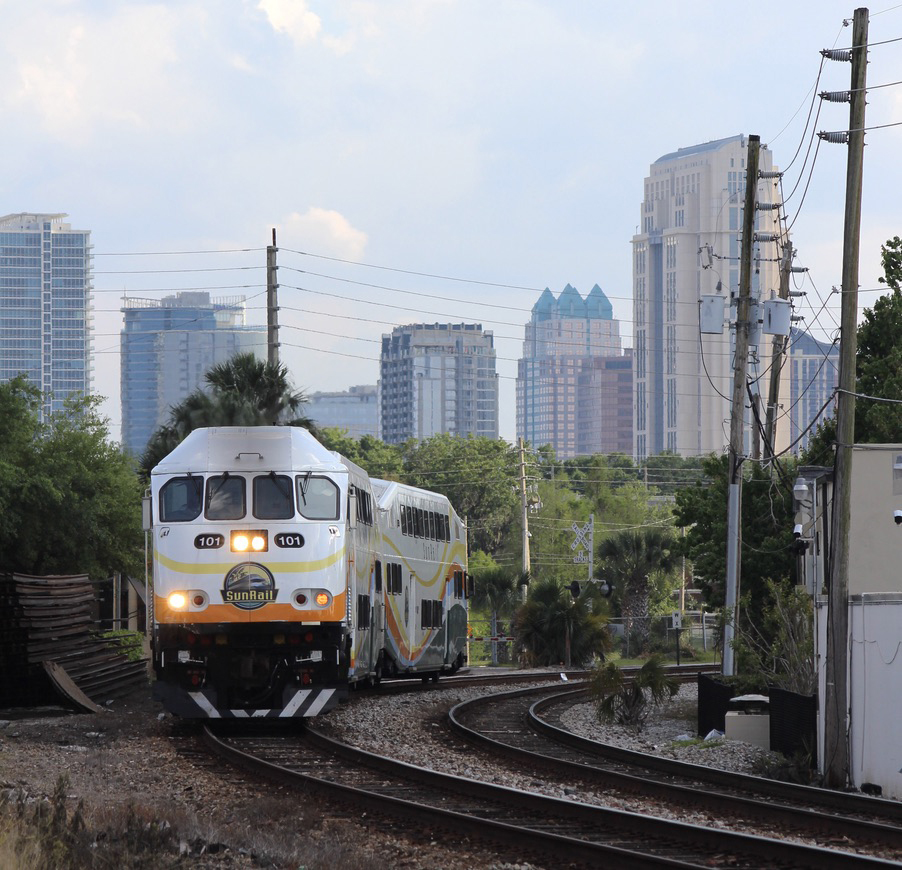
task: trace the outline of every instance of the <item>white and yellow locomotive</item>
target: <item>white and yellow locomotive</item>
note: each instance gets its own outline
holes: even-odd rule
[[[438,605],[427,604],[429,630],[410,633],[410,619],[402,624],[387,582],[397,582],[397,569],[383,570],[383,551],[397,536],[387,528],[392,509],[380,509],[366,471],[326,448],[304,429],[295,427],[224,427],[195,430],[153,469],[151,477],[154,584],[153,657],[156,676],[154,695],[169,711],[186,718],[314,716],[335,706],[353,683],[378,680],[383,672],[436,673],[457,667],[465,658],[466,613],[464,574],[466,567],[466,531],[445,500],[444,521],[457,537],[422,554],[418,569],[400,581],[408,586],[427,576],[450,577],[451,605],[440,609],[455,624],[453,645],[445,638],[446,655],[438,656]],[[443,497],[406,487],[422,499]],[[377,492],[398,487],[378,481]],[[417,592],[407,592],[405,602],[417,601]]]

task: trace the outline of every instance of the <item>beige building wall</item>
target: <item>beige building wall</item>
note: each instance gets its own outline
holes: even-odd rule
[[[638,231],[633,238],[633,271],[636,393],[634,455],[639,459],[668,450],[687,456],[723,451],[728,445],[733,372],[730,332],[726,327],[722,335],[701,335],[699,327],[699,307],[701,296],[720,294],[725,302],[725,319],[729,320],[731,293],[738,293],[740,241],[745,190],[746,136],[737,136],[682,149],[657,159],[645,180]],[[763,301],[775,297],[779,288],[779,244],[763,241],[755,245],[752,293]],[[748,372],[767,400],[771,336],[761,336]],[[772,203],[777,192],[773,180],[758,180],[758,202]],[[777,212],[759,211],[757,231],[779,231],[774,223]],[[773,171],[772,153],[762,145],[759,162],[760,171]],[[788,370],[786,366],[780,395],[788,398]]]

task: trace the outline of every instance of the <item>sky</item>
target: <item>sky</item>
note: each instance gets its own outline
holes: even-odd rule
[[[400,323],[476,321],[494,332],[500,379],[500,435],[514,439],[516,365],[531,307],[545,286],[558,294],[569,282],[585,295],[597,282],[609,297],[627,346],[632,345],[631,246],[650,163],[675,149],[735,135],[758,134],[781,170],[797,264],[809,267],[803,315],[817,338],[834,337],[841,277],[847,148],[812,140],[812,131],[848,129],[848,104],[820,102],[815,92],[849,89],[850,64],[821,60],[820,49],[850,47],[853,7],[833,0],[759,0],[754,6],[701,0],[625,4],[579,0],[76,0],[0,0],[0,118],[0,213],[65,212],[74,229],[91,229],[94,248],[95,385],[116,440],[120,432],[119,353],[122,296],[159,299],[178,290],[208,289],[214,298],[246,295],[249,323],[265,324],[265,247],[277,232],[281,354],[296,387],[308,392],[376,383],[381,335]],[[902,5],[887,0],[870,8],[868,88],[860,265],[861,307],[877,298],[881,242],[902,233],[902,83]]]

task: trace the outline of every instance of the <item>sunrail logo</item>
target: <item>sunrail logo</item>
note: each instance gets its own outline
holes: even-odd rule
[[[222,592],[222,598],[224,603],[233,605],[243,610],[256,610],[268,603],[276,600],[277,594],[274,577],[264,566],[253,563],[248,563],[233,567],[226,575]]]

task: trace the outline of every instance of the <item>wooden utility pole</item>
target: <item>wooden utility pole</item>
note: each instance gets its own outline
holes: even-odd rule
[[[772,340],[772,355],[768,401],[766,411],[764,455],[766,459],[773,459],[776,451],[776,420],[779,403],[779,390],[783,363],[789,336],[775,335]],[[792,245],[787,232],[783,235],[783,254],[780,271],[779,299],[789,300],[789,288],[792,258]]]
[[[746,167],[746,185],[740,258],[740,283],[737,304],[733,387],[731,417],[729,455],[726,584],[725,596],[726,622],[724,631],[723,674],[729,676],[734,674],[734,658],[732,646],[738,614],[738,601],[740,577],[740,556],[741,468],[744,450],[744,424],[750,324],[752,258],[758,177],[760,136],[749,135]]]
[[[276,237],[276,229],[272,228],[272,244],[267,247],[267,360],[272,365],[279,365],[278,316],[278,305],[277,298],[278,284],[277,279],[278,275]]]
[[[522,567],[521,580],[531,571],[528,521],[528,507],[526,475],[525,448],[523,438],[518,438],[520,477],[521,512],[522,518]],[[527,601],[527,585],[521,581],[520,592],[522,601]]]
[[[841,331],[840,344],[833,502],[832,547],[829,570],[828,593],[824,755],[824,779],[826,787],[841,788],[847,787],[849,776],[848,716],[849,699],[848,678],[849,651],[848,624],[848,582],[851,466],[855,409],[859,253],[866,89],[868,9],[859,7],[854,14],[851,60],[850,119],[849,125],[842,277]]]

